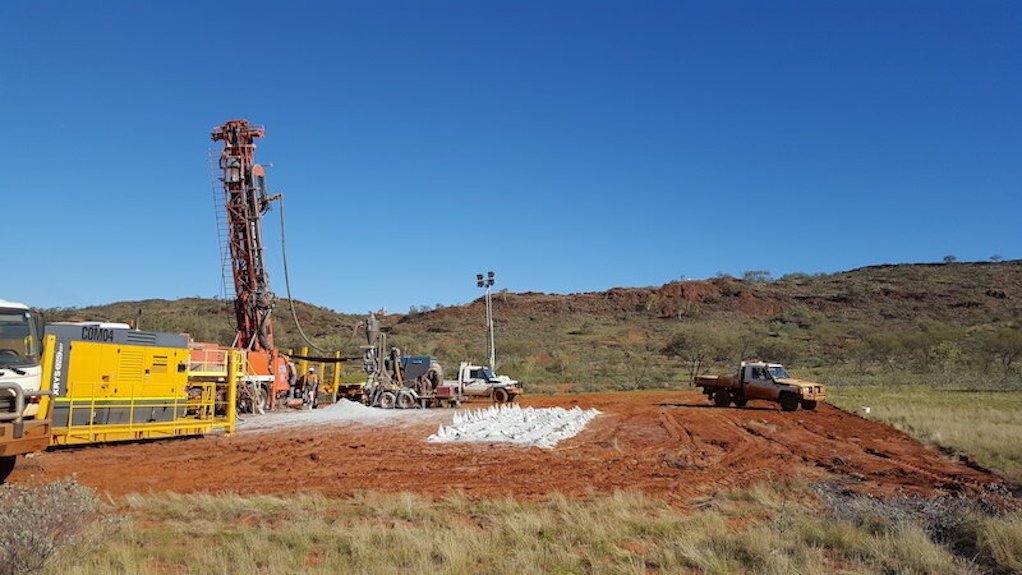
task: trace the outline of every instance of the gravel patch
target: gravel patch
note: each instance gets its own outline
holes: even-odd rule
[[[345,399],[340,399],[337,403],[312,410],[297,410],[275,411],[260,415],[249,415],[239,418],[238,432],[258,431],[343,423],[353,423],[375,425],[430,421],[439,417],[445,419],[450,418],[450,412],[440,409],[431,410],[423,409],[411,409],[407,410],[374,408]]]

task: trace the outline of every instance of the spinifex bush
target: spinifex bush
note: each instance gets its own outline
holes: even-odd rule
[[[91,490],[68,479],[41,486],[0,485],[0,575],[12,575],[35,572],[42,568],[60,548],[72,542],[95,519],[98,502]]]

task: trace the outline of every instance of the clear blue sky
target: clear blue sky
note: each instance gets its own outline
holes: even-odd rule
[[[9,254],[1,297],[47,307],[220,294],[220,269],[207,155],[210,129],[228,119],[245,118],[267,127],[256,158],[268,164],[271,191],[286,194],[288,252],[294,297],[343,312],[462,302],[478,297],[474,273],[493,269],[500,289],[573,293],[751,270],[826,272],[882,263],[1022,257],[1022,3],[980,1],[714,2],[574,1],[147,2],[7,0],[0,3],[0,191],[5,208],[2,237]],[[284,294],[276,210],[268,215],[265,231],[273,288]]]

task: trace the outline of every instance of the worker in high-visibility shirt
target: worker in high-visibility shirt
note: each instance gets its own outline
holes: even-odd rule
[[[303,404],[307,409],[311,409],[316,406],[318,395],[318,390],[320,382],[319,377],[314,367],[310,367],[307,372],[303,377],[301,387],[303,394]]]

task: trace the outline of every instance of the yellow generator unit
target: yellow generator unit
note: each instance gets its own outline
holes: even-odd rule
[[[47,405],[52,421],[52,444],[61,445],[147,439],[205,434],[218,429],[233,433],[235,422],[237,371],[244,367],[237,351],[223,352],[219,366],[204,365],[202,372],[193,376],[190,366],[191,356],[187,335],[136,331],[123,324],[90,323],[52,323],[45,328],[43,375],[53,394]]]

